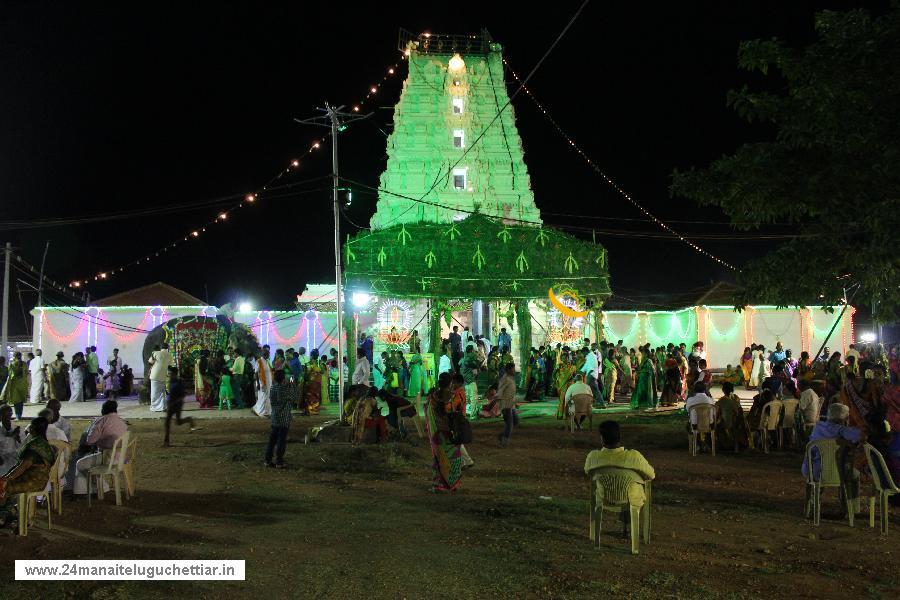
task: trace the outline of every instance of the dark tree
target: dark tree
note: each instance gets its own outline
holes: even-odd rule
[[[759,229],[775,223],[796,225],[798,236],[751,261],[738,276],[743,289],[735,304],[768,303],[784,306],[820,303],[833,306],[839,303],[846,285],[859,284],[857,302],[875,302],[877,317],[885,323],[900,318],[900,127],[900,3],[895,1],[885,15],[874,17],[865,10],[819,12],[815,19],[816,41],[804,48],[792,48],[778,40],[752,40],[740,44],[737,61],[741,67],[773,78],[775,92],[753,91],[746,87],[728,94],[728,104],[748,121],[770,123],[777,131],[773,141],[743,144],[734,154],[720,158],[705,169],[674,173],[672,193],[723,209],[738,229]]]

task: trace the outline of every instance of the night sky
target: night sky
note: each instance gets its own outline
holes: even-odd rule
[[[531,69],[581,3],[547,3],[523,13],[523,3],[463,3],[457,13],[452,3],[372,3],[358,7],[325,3],[215,3],[3,2],[0,6],[0,68],[4,85],[0,100],[0,222],[82,217],[238,197],[261,186],[303,152],[320,132],[292,121],[313,115],[324,100],[350,106],[398,60],[397,30],[466,33],[488,28],[521,76]],[[812,39],[812,16],[817,9],[868,6],[880,11],[888,2],[592,2],[530,83],[531,90],[606,172],[653,212],[688,233],[729,233],[720,213],[668,195],[672,169],[703,166],[747,141],[770,139],[772,129],[744,124],[725,104],[726,92],[743,84],[778,86],[735,67],[739,40],[777,36],[799,45]],[[328,180],[297,185],[310,193],[261,200],[177,251],[87,288],[94,298],[163,280],[215,305],[247,299],[259,307],[288,308],[307,282],[325,282],[333,276],[333,233]],[[695,290],[732,274],[678,242],[634,235],[661,232],[582,163],[523,93],[513,102],[538,205],[546,223],[633,232],[626,236],[601,233],[596,238],[609,248],[614,299],[618,304],[663,302],[697,297]],[[60,282],[88,277],[143,256],[211,219],[219,211],[208,206],[176,214],[37,229],[0,231],[31,262],[39,265],[45,242],[52,241],[45,271]],[[354,125],[341,139],[341,170],[345,176],[375,185],[384,166],[385,139],[406,70],[382,87],[373,119]],[[778,241],[697,240],[700,245],[738,265]],[[330,174],[330,148],[325,146],[283,182],[301,181]],[[27,312],[37,298],[17,277],[12,280],[11,333],[24,333],[17,288]],[[358,191],[348,212],[352,222],[367,226],[376,198]],[[49,294],[47,305],[72,302],[58,294]],[[589,215],[591,219],[551,215],[547,212]]]

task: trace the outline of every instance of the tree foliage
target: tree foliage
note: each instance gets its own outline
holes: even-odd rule
[[[777,132],[772,141],[748,143],[704,168],[674,173],[672,192],[724,210],[737,229],[759,229],[778,222],[796,225],[798,236],[748,263],[738,277],[744,290],[735,304],[768,303],[780,305],[839,304],[846,285],[860,284],[857,302],[876,302],[876,313],[883,322],[900,318],[900,147],[900,3],[895,1],[885,15],[874,17],[865,10],[819,12],[815,18],[816,41],[803,48],[793,48],[776,39],[745,41],[739,46],[738,66],[773,78],[779,92],[749,90],[747,86],[728,94],[728,104],[749,122],[772,123]]]

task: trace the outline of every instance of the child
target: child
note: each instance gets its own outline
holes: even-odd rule
[[[227,410],[231,410],[234,397],[231,382],[231,372],[227,367],[223,367],[221,377],[219,392],[219,403],[218,407],[221,411],[224,405]]]
[[[165,428],[165,436],[163,446],[168,448],[170,437],[170,423],[173,416],[175,417],[177,425],[182,425],[186,423],[190,424],[190,433],[196,430],[193,418],[189,417],[182,419],[181,414],[183,407],[186,390],[178,375],[177,367],[171,365],[168,370],[169,378],[169,395],[167,405]]]
[[[479,412],[479,416],[482,418],[495,418],[500,417],[501,413],[499,406],[499,402],[496,396],[497,394],[497,385],[491,385],[486,392],[485,400],[487,401],[483,408]]]
[[[114,363],[110,363],[108,372],[103,376],[104,382],[104,389],[107,400],[116,400],[120,389],[120,377],[116,370],[116,367]]]

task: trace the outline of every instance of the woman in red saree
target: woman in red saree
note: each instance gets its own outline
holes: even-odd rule
[[[201,409],[213,408],[212,399],[212,378],[209,372],[209,350],[201,350],[200,355],[195,364],[194,374],[195,392],[196,399]]]
[[[438,386],[429,393],[425,411],[426,417],[425,421],[426,429],[433,457],[432,472],[432,492],[447,492],[454,493],[459,488],[462,474],[462,460],[461,446],[452,442],[446,406],[451,403],[451,392],[450,388],[451,378],[450,373],[442,373],[438,380]]]
[[[310,359],[306,367],[304,378],[303,393],[301,404],[301,411],[304,416],[318,415],[322,400],[322,377],[325,369],[319,360],[319,352],[317,348],[310,351]]]

